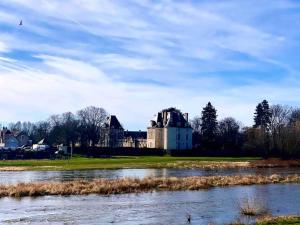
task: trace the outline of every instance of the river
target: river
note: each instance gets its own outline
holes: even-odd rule
[[[77,179],[85,179],[90,180],[100,178],[114,179],[128,177],[132,177],[143,178],[151,176],[154,177],[177,177],[200,176],[228,175],[250,174],[263,175],[279,174],[283,175],[296,174],[300,174],[300,170],[299,166],[294,168],[245,168],[223,169],[214,170],[196,169],[128,169],[106,170],[88,170],[66,171],[0,171],[0,184],[11,184],[21,182],[49,181],[69,181]]]
[[[251,222],[254,218],[244,217],[240,217],[238,205],[245,198],[255,199],[263,203],[273,215],[292,214],[300,214],[300,185],[296,184],[271,184],[267,185],[237,186],[222,188],[213,188],[208,190],[196,191],[162,192],[135,194],[125,194],[109,196],[92,195],[84,196],[71,196],[67,197],[59,196],[48,196],[33,198],[28,197],[20,199],[6,198],[0,199],[0,223],[9,224],[83,224],[91,225],[102,224],[115,224],[126,225],[145,224],[149,225],[168,224],[187,224],[187,214],[191,214],[192,224],[198,225],[212,223],[217,225],[231,222],[239,218],[245,222]]]
[[[238,218],[247,223],[253,222],[254,218],[240,216],[238,204],[244,199],[254,199],[267,207],[273,215],[300,214],[300,184],[270,184],[268,185],[236,186],[223,188],[219,187],[207,190],[195,191],[161,192],[134,194],[125,194],[109,196],[94,195],[80,196],[47,196],[34,198],[28,197],[18,199],[6,197],[0,199],[0,224],[108,224],[118,224],[123,225],[146,224],[152,225],[163,224],[187,224],[187,214],[192,216],[192,224],[223,224],[231,222]],[[199,176],[226,175],[251,174],[262,175],[280,174],[284,175],[293,174],[300,174],[300,168],[238,168],[233,169],[212,170],[198,169],[128,169],[106,170],[60,171],[0,171],[0,184],[12,184],[20,182],[49,181],[68,181],[78,179],[86,179],[90,180],[100,178],[113,179],[127,177],[135,177],[142,178],[150,176],[157,177],[176,177]]]

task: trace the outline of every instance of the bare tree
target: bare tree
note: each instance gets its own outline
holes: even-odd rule
[[[61,124],[62,120],[61,115],[57,114],[53,114],[55,115],[51,115],[48,120],[50,124],[50,125],[52,128],[56,126],[59,126]]]
[[[19,121],[15,122],[16,123],[12,122],[8,124],[8,128],[12,131],[21,131],[22,129],[22,123]]]
[[[275,128],[280,127],[286,125],[291,117],[292,109],[292,107],[288,106],[285,105],[285,106],[277,104],[278,105],[272,105],[270,109],[271,115],[270,128],[277,129]]]
[[[90,106],[85,108],[78,111],[77,113],[78,119],[79,117],[80,129],[83,131],[81,137],[81,141],[83,145],[86,144],[94,146],[99,141],[100,135],[100,129],[103,124],[105,121],[108,115],[105,109],[93,106]]]
[[[35,124],[33,132],[33,141],[36,142],[41,140],[44,139],[48,140],[48,139],[51,129],[50,123],[47,121],[40,121]]]
[[[200,147],[201,145],[201,122],[202,124],[201,117],[199,116],[194,117],[191,121],[191,125],[193,129],[193,139],[192,137],[193,142],[193,146],[196,148]]]
[[[292,109],[293,108],[289,106],[285,106],[277,104],[278,105],[272,105],[270,109],[271,114],[270,123],[269,127],[270,126],[269,130],[271,134],[271,140],[270,147],[276,149],[281,148],[283,139],[282,131],[284,127],[288,124],[291,117]]]
[[[191,121],[191,125],[193,129],[194,132],[201,132],[201,117],[199,116],[194,117]]]
[[[79,134],[77,133],[79,132],[78,127],[79,122],[78,120],[73,113],[69,112],[68,112],[58,115],[51,115],[48,121],[51,127],[51,130],[49,136],[51,143],[59,144],[72,145],[77,142]]]
[[[221,139],[221,143],[223,147],[223,149],[235,149],[239,147],[238,144],[240,135],[239,131],[241,126],[241,123],[237,121],[233,118],[232,117],[228,117],[223,119],[219,122],[219,135]]]
[[[29,121],[26,122],[22,122],[22,131],[26,133],[29,137],[32,137],[35,125],[33,125],[35,124]]]
[[[300,108],[295,108],[297,109],[293,109],[291,113],[289,121],[291,124],[296,122],[299,121],[300,121]]]
[[[65,142],[68,146],[71,142],[72,147],[77,140],[79,135],[78,125],[79,127],[79,120],[77,120],[74,114],[70,112],[65,112],[67,113],[63,113],[61,117],[62,117],[62,125]]]

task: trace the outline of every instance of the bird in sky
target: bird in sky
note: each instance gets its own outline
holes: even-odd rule
[[[22,26],[23,24],[22,20],[20,20],[19,26]]]

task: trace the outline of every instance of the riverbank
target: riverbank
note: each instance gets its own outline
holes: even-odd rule
[[[296,225],[297,224],[299,225],[300,223],[300,217],[298,216],[279,216],[277,217],[267,217],[259,219],[256,224],[259,225],[281,225],[292,224]]]
[[[243,168],[256,168],[287,167],[300,167],[300,160],[287,160],[273,159],[263,160],[257,157],[182,157],[160,156],[121,156],[123,157],[101,158],[95,158],[75,157],[69,160],[63,160],[59,159],[53,160],[4,160],[0,161],[0,171],[24,171],[28,170],[37,171],[70,170],[83,170],[106,169],[141,168],[170,168],[199,169],[220,169]]]
[[[255,224],[256,225],[282,225],[293,224],[295,225],[300,224],[300,217],[298,216],[264,216],[266,217],[259,218]],[[245,225],[245,224],[238,222],[234,222],[227,225]]]
[[[112,179],[99,179],[91,181],[84,180],[80,180],[64,182],[36,182],[0,185],[0,197],[18,197],[33,196],[56,195],[77,195],[98,194],[105,195],[131,193],[136,193],[158,191],[171,191],[194,190],[209,189],[207,188],[241,185],[268,184],[300,183],[300,175],[295,175],[281,176],[276,174],[269,176],[252,175],[224,176],[189,177],[181,178],[174,177],[166,178],[158,178],[152,177],[141,179],[134,178]]]
[[[0,171],[45,170],[80,170],[103,169],[111,169],[134,168],[205,168],[209,169],[210,168],[241,167],[248,166],[248,163],[254,160],[258,160],[261,158],[255,157],[182,157],[160,156],[119,156],[121,157],[103,158],[97,158],[75,157],[69,160],[63,160],[59,159],[53,160],[6,160],[0,161]]]

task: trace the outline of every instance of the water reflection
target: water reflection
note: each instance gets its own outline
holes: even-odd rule
[[[86,179],[88,180],[100,178],[104,178],[113,179],[127,177],[133,177],[144,178],[149,176],[158,177],[175,177],[200,176],[223,175],[251,174],[269,175],[275,173],[284,175],[291,174],[300,174],[300,168],[265,168],[231,169],[215,170],[193,169],[168,169],[129,169],[107,170],[99,170],[65,171],[0,171],[0,183],[4,184],[21,182],[40,181],[68,181],[76,179]]]
[[[186,217],[187,213],[192,215],[192,224],[209,224],[207,223],[221,224],[228,223],[240,217],[236,203],[240,201],[246,195],[251,198],[261,199],[266,202],[273,215],[288,214],[299,214],[300,204],[300,185],[292,184],[281,185],[279,184],[265,185],[241,186],[222,188],[215,188],[204,191],[164,192],[136,194],[116,195],[108,197],[100,196],[96,195],[82,196],[60,197],[48,196],[36,198],[23,198],[20,200],[9,198],[0,199],[0,223],[27,224],[106,224],[112,223],[125,225],[144,224],[186,224]],[[250,218],[242,217],[243,222],[251,222]]]

